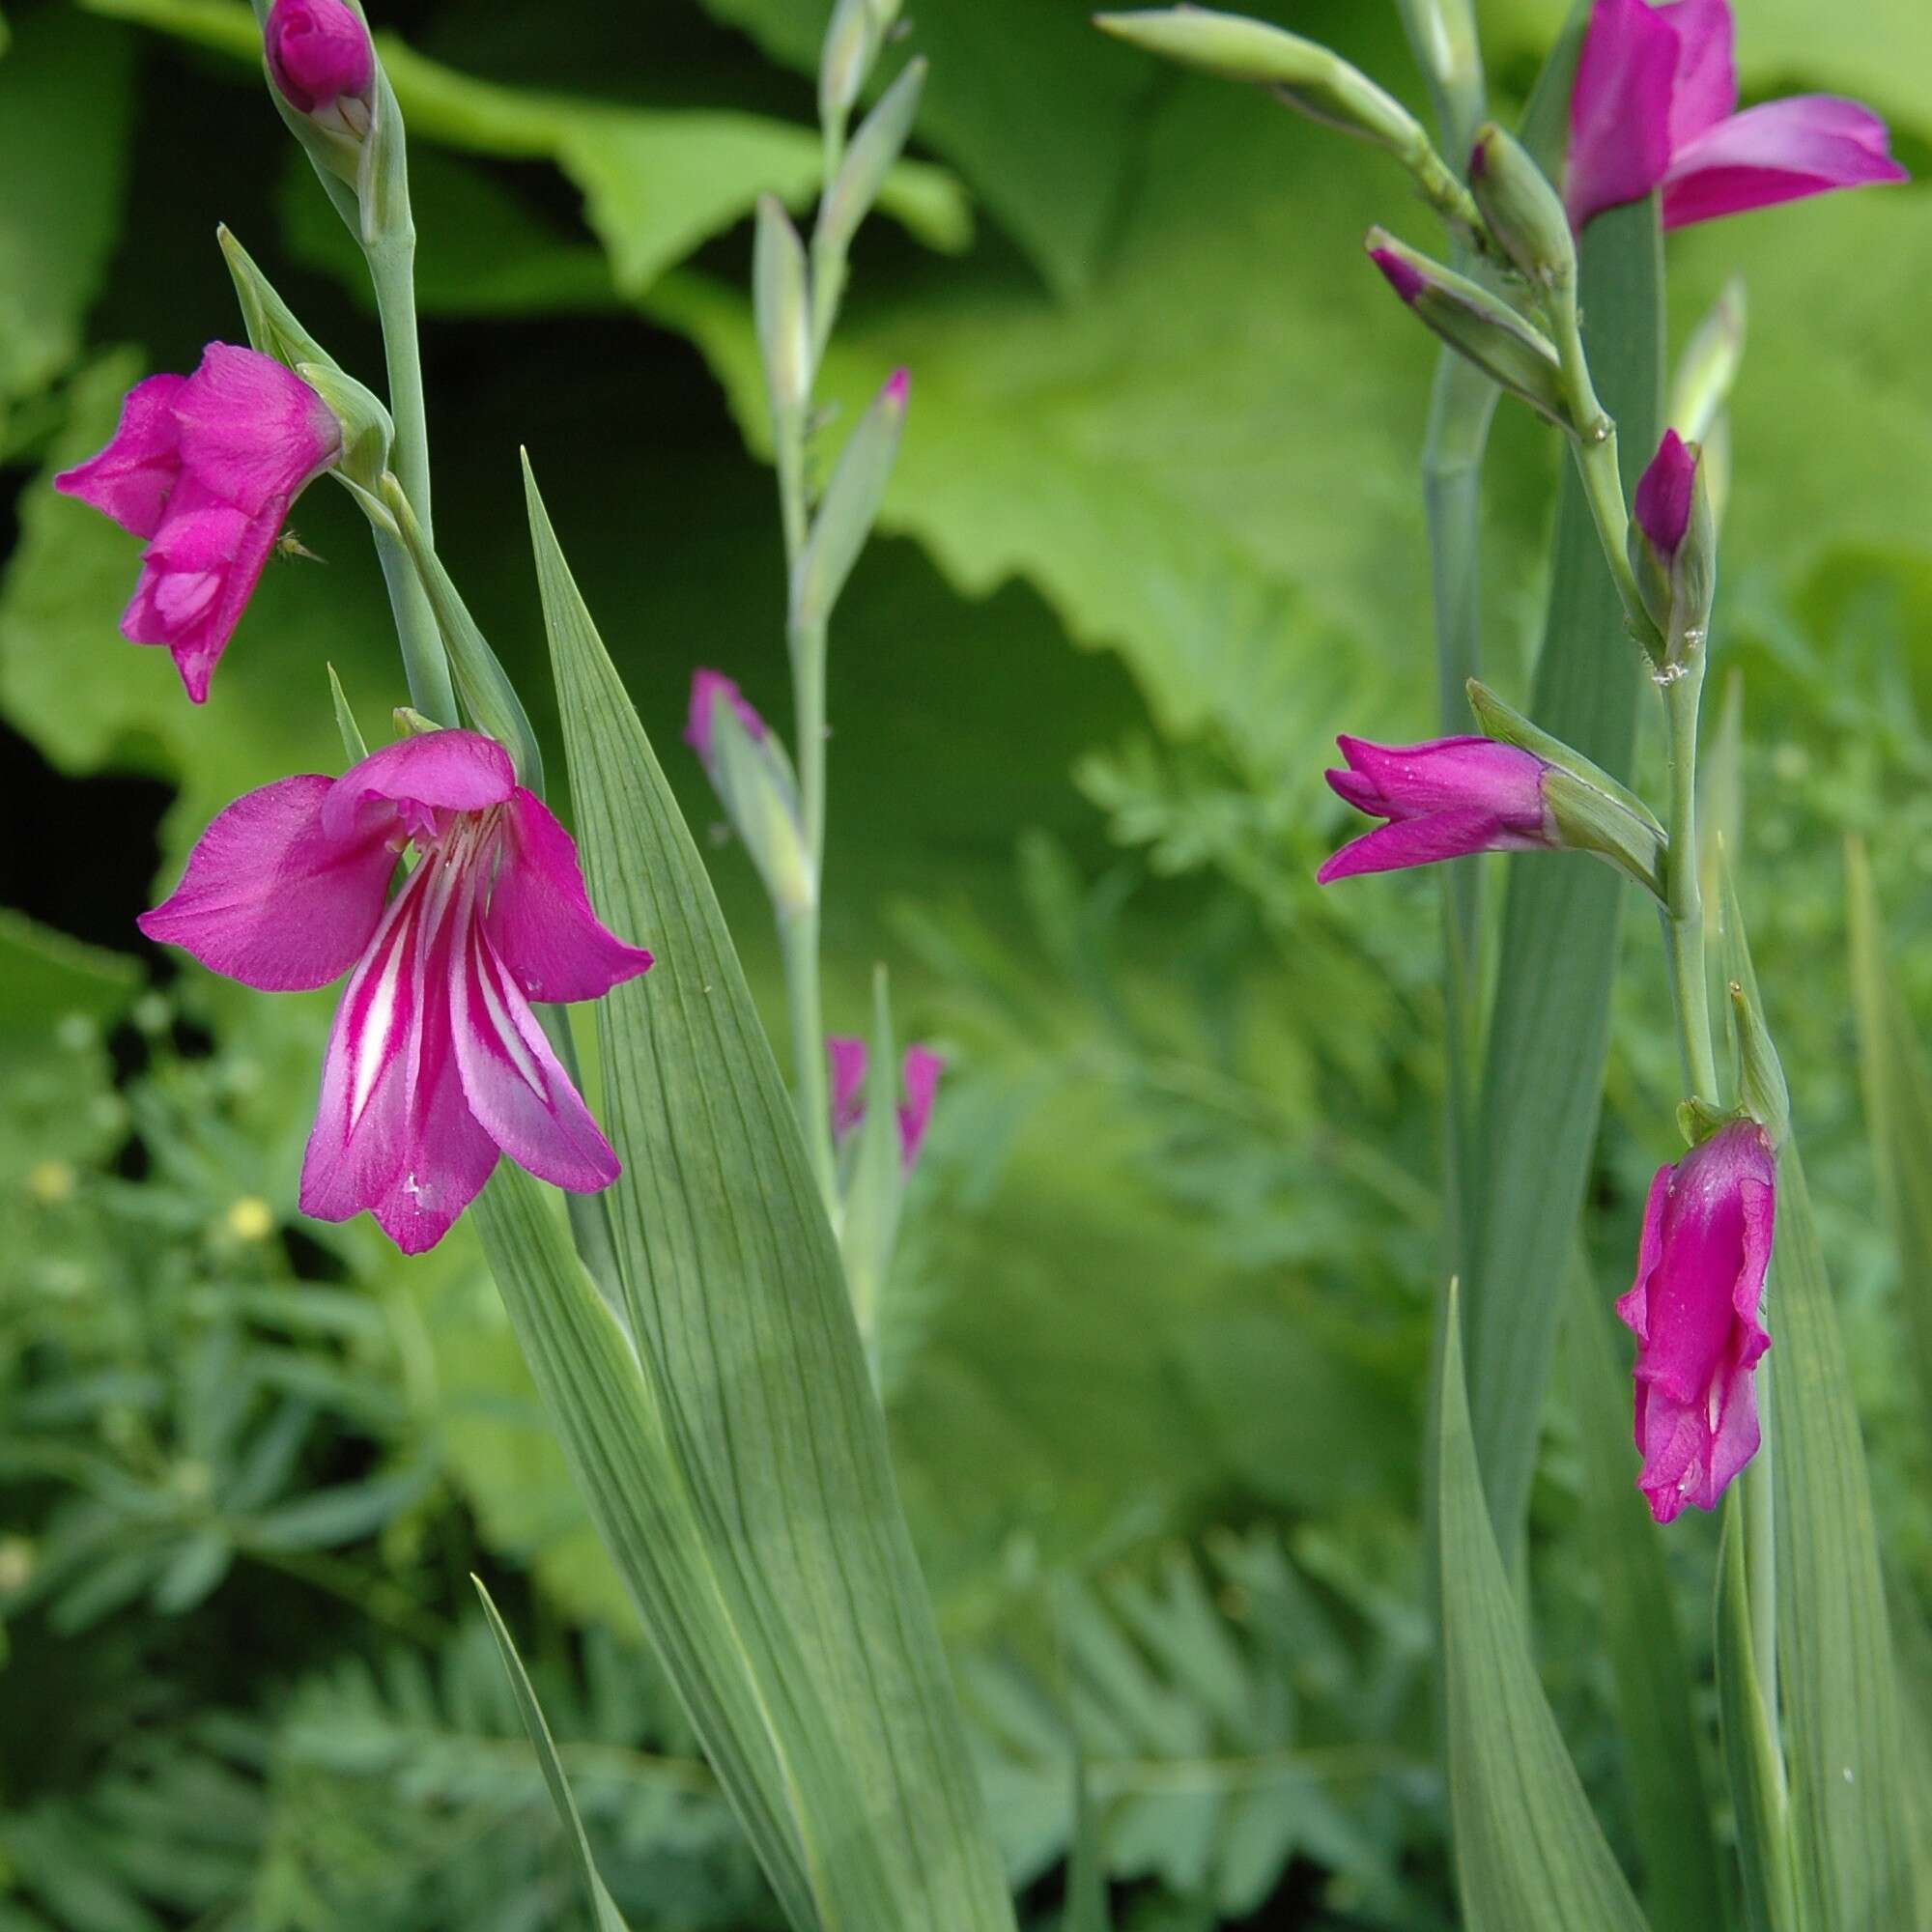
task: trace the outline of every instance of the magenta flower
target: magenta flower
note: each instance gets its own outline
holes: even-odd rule
[[[943,1057],[931,1048],[918,1044],[908,1047],[901,1062],[902,1101],[897,1110],[902,1161],[907,1173],[916,1165],[930,1121],[939,1078],[945,1065]],[[869,1062],[868,1044],[861,1037],[833,1036],[826,1040],[832,1086],[833,1131],[836,1141],[842,1141],[862,1124],[866,1110],[865,1091]]]
[[[1872,111],[1850,99],[1823,95],[1791,97],[1739,112],[1729,0],[1680,0],[1656,8],[1641,0],[1596,0],[1573,92],[1566,199],[1577,228],[1606,208],[1640,199],[1662,187],[1663,226],[1673,228],[1844,187],[1904,181],[1907,173],[1890,157],[1886,125]]]
[[[407,1254],[433,1247],[483,1185],[502,1151],[537,1177],[571,1191],[596,1191],[617,1178],[620,1163],[554,1056],[529,1003],[593,1000],[650,967],[651,955],[613,937],[591,911],[573,839],[542,803],[517,782],[509,755],[497,742],[469,730],[444,730],[404,741],[369,756],[338,780],[302,774],[251,792],[222,811],[200,838],[176,894],[138,922],[150,939],[182,946],[212,970],[266,991],[311,990],[352,972],[336,1015],[300,1188],[303,1212],[337,1222],[367,1208]],[[387,893],[400,851],[412,843],[420,857],[393,897]]]
[[[1775,1152],[1769,1136],[1756,1122],[1740,1119],[1659,1172],[1648,1196],[1634,1284],[1615,1306],[1637,1339],[1634,1433],[1644,1463],[1638,1481],[1658,1522],[1669,1522],[1689,1503],[1709,1511],[1760,1446],[1752,1373],[1771,1341],[1757,1318],[1775,1236]]]
[[[1357,874],[1414,867],[1481,852],[1552,847],[1558,842],[1544,797],[1544,776],[1553,768],[1528,752],[1479,736],[1458,736],[1410,747],[1383,747],[1345,735],[1337,740],[1349,769],[1327,771],[1327,782],[1350,806],[1390,822],[1357,838],[1329,858],[1317,873],[1320,884]]]
[[[359,139],[368,132],[375,72],[374,51],[366,26],[354,10],[340,0],[275,0],[264,30],[265,56],[275,88],[297,112],[334,123],[340,130]]]
[[[191,700],[205,702],[213,672],[242,616],[295,497],[342,455],[341,426],[319,395],[281,363],[250,349],[210,344],[194,376],[157,375],[129,391],[115,437],[97,457],[55,477],[56,488],[92,505],[148,543],[137,586],[121,622],[131,642],[168,645]]]

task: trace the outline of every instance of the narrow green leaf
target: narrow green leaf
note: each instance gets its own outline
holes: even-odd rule
[[[1512,863],[1497,961],[1495,1001],[1470,1161],[1475,1162],[1467,1307],[1470,1403],[1478,1451],[1501,1547],[1513,1566],[1520,1541],[1567,1264],[1596,1139],[1624,885],[1608,868],[1558,855]],[[1573,466],[1562,490],[1548,617],[1527,715],[1620,781],[1630,778],[1641,666]],[[1581,248],[1581,289],[1596,387],[1620,423],[1620,451],[1627,484],[1640,471],[1655,444],[1661,409],[1662,287],[1657,211],[1639,203],[1593,220]]]
[[[1932,1070],[1887,967],[1887,938],[1864,847],[1854,839],[1847,848],[1851,968],[1866,1121],[1873,1147],[1881,1192],[1897,1249],[1899,1264],[1898,1299],[1918,1379],[1920,1412],[1932,1427]]]
[[[1093,1800],[1085,1758],[1076,1751],[1072,1769],[1074,1829],[1067,1872],[1064,1932],[1112,1932],[1113,1923],[1107,1889],[1104,1843],[1100,1823]]]
[[[612,1901],[598,1871],[574,1797],[560,1764],[549,1727],[509,1632],[481,1578],[472,1575],[472,1580],[504,1663],[525,1727],[538,1758],[548,1787],[569,1841],[595,1932],[630,1932],[625,1920]]]
[[[1740,1492],[1734,1488],[1725,1502],[1716,1605],[1716,1652],[1720,1728],[1736,1821],[1747,1918],[1751,1932],[1794,1932],[1797,1925],[1788,1797],[1778,1747],[1768,1731],[1760,1670],[1754,1654],[1743,1546],[1743,1512]]]
[[[327,668],[335,718],[349,763],[353,766],[368,756],[365,740],[332,662]]]
[[[1899,1698],[1863,1448],[1821,1244],[1795,1139],[1779,1154],[1776,1234],[1766,1301],[1773,1347],[1758,1374],[1765,1382],[1776,1477],[1778,1657],[1801,1922],[1821,1932],[1870,1932],[1870,1927],[1910,1925],[1913,1877],[1904,1826]],[[1756,1006],[1760,998],[1733,882],[1727,875],[1719,912],[1726,971]]]
[[[1599,1592],[1603,1638],[1615,1685],[1618,1726],[1646,1883],[1642,1892],[1656,1932],[1714,1932],[1725,1922],[1717,1849],[1711,1827],[1711,1800],[1694,1715],[1696,1699],[1658,1529],[1634,1483],[1639,1461],[1633,1445],[1632,1384],[1627,1358],[1619,1355],[1613,1316],[1579,1251],[1569,1271],[1574,1293],[1563,1322],[1568,1387],[1584,1457],[1583,1526]]]
[[[791,1769],[800,1840],[811,1861],[829,1923],[1010,1929],[1011,1908],[947,1668],[892,1476],[885,1436],[831,1233],[795,1120],[699,856],[568,570],[526,468],[532,533],[592,899],[615,928],[653,947],[660,964],[600,1004],[608,1122],[626,1168],[607,1196],[642,1370],[753,1681],[767,1706],[771,1744]],[[883,1865],[885,1905],[872,1896],[857,1847]]]
[[[1465,1932],[1645,1932],[1646,1922],[1597,1824],[1544,1694],[1492,1523],[1477,1463],[1463,1371],[1463,1351],[1452,1292],[1440,1387],[1437,1486],[1450,1804]]]

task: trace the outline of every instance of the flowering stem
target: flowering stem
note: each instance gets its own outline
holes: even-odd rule
[[[837,1195],[820,979],[820,907],[824,863],[826,771],[825,701],[827,637],[823,619],[792,623],[789,634],[803,828],[810,880],[810,907],[780,915],[780,927],[793,1050],[796,1102],[811,1163],[829,1210],[836,1208]]]
[[[427,540],[432,532],[427,428],[413,279],[414,229],[405,213],[400,233],[382,238],[364,250],[377,300],[388,376],[389,406],[395,427],[394,469]],[[379,548],[395,615],[412,707],[441,724],[460,723],[444,646],[424,590],[406,562],[395,568],[386,543],[379,536]]]
[[[1719,1104],[1717,1068],[1710,1021],[1696,829],[1696,749],[1704,658],[1700,643],[1674,669],[1679,672],[1662,685],[1667,725],[1670,773],[1669,842],[1665,860],[1665,922],[1668,957],[1685,1074],[1691,1095],[1714,1107]]]

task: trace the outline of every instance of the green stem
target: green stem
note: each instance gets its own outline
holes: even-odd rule
[[[1714,1107],[1719,1104],[1717,1066],[1710,1019],[1696,824],[1696,763],[1699,710],[1704,660],[1700,643],[1662,688],[1667,726],[1670,772],[1669,844],[1665,859],[1665,923],[1668,960],[1685,1075],[1692,1096]]]
[[[413,280],[414,231],[406,213],[400,230],[370,245],[365,251],[377,301],[387,367],[389,406],[396,432],[391,464],[427,540],[433,533],[425,403]],[[413,708],[441,724],[454,724],[460,721],[445,651],[429,602],[412,571],[393,569],[386,550],[379,540]]]
[[[829,1210],[836,1208],[837,1196],[820,980],[819,936],[826,814],[826,627],[823,620],[793,624],[789,634],[803,828],[810,884],[810,908],[781,915],[780,926],[795,1068],[795,1097],[808,1149]]]

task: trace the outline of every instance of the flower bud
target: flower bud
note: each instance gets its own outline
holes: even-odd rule
[[[1685,443],[1674,429],[1666,431],[1656,455],[1637,484],[1627,537],[1627,552],[1644,607],[1665,640],[1667,662],[1675,662],[1703,643],[1715,596],[1717,554],[1715,519],[1697,444]]]
[[[814,234],[814,247],[842,256],[900,156],[912,128],[928,67],[922,57],[909,62],[860,127],[822,202]]]
[[[1441,266],[1376,228],[1367,237],[1368,254],[1402,299],[1437,335],[1492,378],[1560,427],[1572,427],[1564,398],[1558,352],[1539,330],[1479,284]]]
[[[264,28],[264,52],[270,75],[280,96],[297,112],[357,144],[369,133],[373,113],[376,63],[368,29],[358,13],[342,0],[274,0]]]
[[[822,498],[804,550],[794,587],[792,620],[803,626],[826,621],[872,527],[896,454],[905,417],[910,379],[901,369],[892,377],[852,432]]]
[[[694,674],[686,739],[696,752],[730,823],[758,871],[776,909],[782,913],[809,910],[816,899],[815,884],[807,852],[796,779],[786,751],[730,678],[703,668]]]
[[[1492,122],[1481,128],[1468,159],[1468,185],[1492,236],[1520,271],[1539,288],[1553,289],[1574,284],[1577,266],[1569,219],[1559,195],[1527,151]]]
[[[758,200],[753,259],[753,302],[757,335],[774,420],[781,423],[800,417],[809,401],[812,372],[808,274],[804,247],[783,207],[769,193]]]
[[[884,27],[877,0],[837,0],[822,46],[819,69],[819,106],[821,123],[828,128],[842,127],[859,96],[877,52]]]
[[[1191,7],[1096,15],[1095,22],[1103,31],[1143,49],[1220,77],[1268,86],[1288,104],[1313,119],[1368,139],[1406,157],[1428,143],[1419,123],[1405,107],[1366,75],[1324,46],[1256,19]]]

